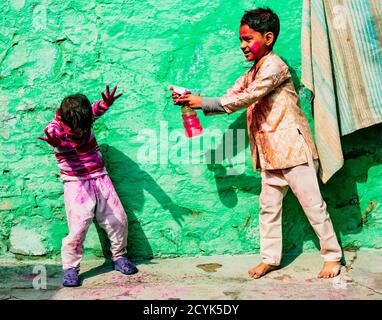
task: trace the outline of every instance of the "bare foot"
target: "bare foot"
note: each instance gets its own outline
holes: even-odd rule
[[[318,275],[318,278],[332,278],[338,275],[340,271],[341,265],[339,261],[338,262],[334,261],[325,261],[323,267]]]
[[[249,276],[252,278],[257,279],[263,276],[269,272],[280,268],[279,266],[275,266],[271,265],[261,262],[260,264],[255,267],[250,269],[248,272]]]

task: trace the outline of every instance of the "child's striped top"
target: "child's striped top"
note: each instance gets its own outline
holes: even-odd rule
[[[99,147],[91,127],[83,136],[76,140],[69,138],[66,133],[61,140],[77,143],[77,147],[55,147],[54,152],[58,162],[58,166],[60,170],[61,176],[63,181],[82,180],[92,178],[107,174]],[[65,130],[64,125],[61,121],[57,110],[54,119],[47,124],[47,131],[51,136],[56,137],[60,135]],[[92,106],[93,114],[95,119],[102,115],[106,110],[99,108],[99,101],[96,101]]]

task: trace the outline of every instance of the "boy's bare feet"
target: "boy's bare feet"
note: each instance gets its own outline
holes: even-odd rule
[[[334,261],[325,261],[322,269],[318,275],[318,278],[330,278],[334,277],[338,275],[340,271],[341,265],[339,261],[338,262]]]
[[[260,264],[255,267],[250,269],[248,272],[249,276],[252,278],[257,279],[263,276],[269,272],[280,268],[279,266],[275,266],[271,265],[261,262]]]

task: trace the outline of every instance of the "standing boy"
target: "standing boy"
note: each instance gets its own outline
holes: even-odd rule
[[[280,30],[279,17],[268,8],[260,8],[246,12],[240,22],[240,47],[248,61],[254,61],[253,66],[220,98],[206,98],[199,95],[186,94],[181,96],[173,91],[174,104],[186,104],[193,109],[202,109],[206,115],[221,113],[231,113],[246,108],[248,132],[254,169],[261,168],[262,188],[260,199],[261,212],[259,217],[260,233],[260,253],[263,262],[247,271],[252,278],[259,278],[273,270],[279,268],[282,254],[282,200],[289,187],[297,197],[320,242],[320,253],[324,260],[324,266],[317,277],[324,278],[335,277],[339,272],[342,253],[328,213],[320,192],[317,178],[318,156],[307,119],[300,106],[299,98],[295,90],[288,67],[272,50]]]

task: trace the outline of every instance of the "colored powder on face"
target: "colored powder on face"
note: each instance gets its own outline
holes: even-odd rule
[[[255,54],[258,54],[260,49],[260,44],[258,42],[254,42],[254,43],[251,48],[251,52]]]

